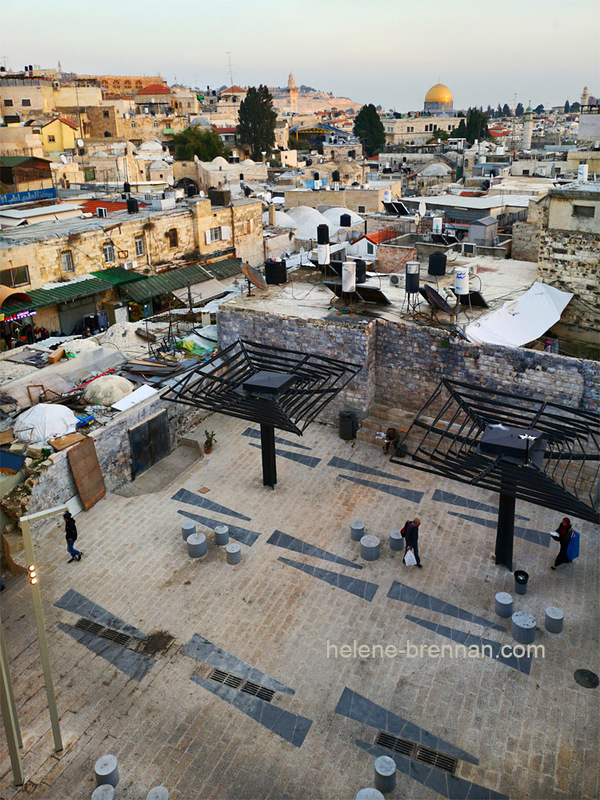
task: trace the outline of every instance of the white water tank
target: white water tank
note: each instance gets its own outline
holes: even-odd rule
[[[356,287],[356,264],[353,260],[352,262],[344,262],[342,266],[342,292],[347,293],[354,292]]]
[[[319,266],[329,265],[330,261],[330,244],[318,244],[318,262]]]
[[[440,217],[434,217],[432,221],[432,232],[435,234],[441,234],[442,232],[442,218]]]
[[[578,168],[577,181],[580,183],[586,183],[588,180],[588,164],[579,164]]]
[[[455,267],[454,272],[454,290],[457,295],[469,295],[469,266],[464,266],[462,267]]]
[[[384,193],[384,203],[388,203],[392,201],[392,194],[390,190],[385,190]]]

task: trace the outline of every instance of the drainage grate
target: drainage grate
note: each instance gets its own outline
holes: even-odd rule
[[[215,668],[211,673],[209,677],[211,680],[236,689],[239,687],[243,680],[242,678],[231,673],[226,672],[217,668]]]
[[[107,628],[97,623],[84,618],[80,618],[73,627],[91,634],[97,637],[104,638],[122,646],[127,647],[132,640],[132,637],[110,628]]]
[[[241,688],[242,692],[255,696],[268,702],[270,702],[275,694],[274,690],[269,689],[247,680]]]
[[[99,635],[103,638],[125,647],[128,646],[131,641],[132,637],[115,630],[109,628],[105,628]]]
[[[377,736],[375,744],[383,747],[389,750],[403,754],[415,760],[429,765],[435,767],[448,773],[454,775],[458,764],[458,759],[448,755],[431,749],[408,740],[398,738],[386,732],[380,731]]]
[[[90,633],[96,636],[99,636],[103,629],[103,626],[84,618],[80,618],[73,627],[80,630]]]

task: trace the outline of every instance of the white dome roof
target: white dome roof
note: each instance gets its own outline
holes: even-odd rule
[[[447,165],[438,163],[434,163],[426,166],[419,174],[424,177],[445,177],[449,174],[451,170]]]
[[[208,118],[204,116],[198,116],[191,120],[190,126],[194,126],[205,127],[212,127],[212,124]]]
[[[171,168],[170,165],[163,160],[156,160],[151,163],[149,167],[150,170],[156,170],[161,169],[168,170]]]
[[[240,165],[253,166],[257,165],[256,164],[256,162],[250,158],[248,158],[243,161],[244,162],[240,162]]]
[[[216,156],[210,163],[215,166],[228,166],[228,162],[221,156]]]
[[[275,216],[275,225],[279,227],[290,228],[297,228],[298,224],[293,217],[283,211],[277,210]],[[269,215],[268,211],[263,213],[263,223],[264,225],[269,223]]]
[[[328,220],[338,226],[340,226],[340,217],[343,215],[350,215],[351,226],[353,226],[362,223],[364,220],[358,214],[347,208],[343,207],[333,207],[324,211],[323,214]]]
[[[298,206],[288,210],[289,216],[293,218],[296,224],[298,238],[305,239],[316,239],[317,235],[317,227],[322,224],[328,225],[330,236],[338,231],[339,225],[333,222],[315,209],[307,206]]]
[[[138,147],[138,151],[156,151],[158,150],[162,152],[163,148],[161,143],[155,140],[154,140],[144,142]]]

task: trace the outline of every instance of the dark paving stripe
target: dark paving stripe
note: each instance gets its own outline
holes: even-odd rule
[[[384,755],[393,758],[399,771],[441,795],[449,800],[509,800],[509,797],[482,786],[449,774],[441,770],[411,759],[407,756],[360,740],[355,740],[355,744],[375,758]]]
[[[500,643],[471,634],[467,633],[439,624],[420,619],[411,615],[405,615],[405,618],[421,626],[468,648],[473,645],[477,647],[480,654],[479,658],[484,657],[493,659],[529,676],[531,670],[532,656],[524,656],[518,659],[515,655],[506,656],[501,653],[501,649],[504,643]],[[516,646],[517,642],[511,642],[511,647]],[[483,650],[484,644],[487,649]],[[487,654],[491,651],[491,655]]]
[[[455,606],[433,596],[417,590],[398,581],[394,581],[386,597],[434,611],[460,619],[476,623],[491,628],[505,632],[506,628],[499,624]]]
[[[251,547],[260,535],[260,533],[231,524],[227,521],[227,526],[229,529],[230,537]],[[186,518],[191,519],[204,525],[214,530],[217,526],[225,524],[221,520],[217,520],[188,512],[180,509],[178,513]]]
[[[406,739],[456,758],[478,765],[479,761],[476,757],[459,748],[455,745],[440,738],[402,717],[374,703],[367,698],[345,687],[335,709],[336,713],[376,729],[384,731],[398,738]]]
[[[156,662],[156,660],[137,652],[132,651],[117,644],[76,629],[58,622],[58,628],[69,635],[88,649],[101,657],[134,680],[141,681]]]
[[[544,532],[533,529],[515,526],[514,531],[515,536],[524,540],[546,547],[550,544],[551,538],[549,533]],[[449,511],[448,514],[495,530],[497,527],[497,520],[492,520],[455,512]]]
[[[276,529],[266,543],[325,560],[361,570],[362,566],[355,563],[349,560],[331,553],[285,533]]]
[[[320,463],[321,459],[316,457],[307,456],[299,453],[283,450],[276,448],[276,455],[292,460],[312,468],[316,467]],[[250,446],[261,449],[261,445],[255,444],[251,442]]]
[[[480,502],[451,493],[436,489],[433,495],[433,500],[439,502],[447,503],[453,505],[465,507],[478,511],[482,511],[497,514],[498,510],[498,506],[492,506],[486,503]],[[515,513],[515,519],[529,520],[529,518]]]
[[[295,693],[293,689],[271,677],[230,653],[224,650],[198,634],[194,634],[182,650],[183,654],[198,661],[203,662],[212,666],[234,674],[275,691],[291,695]]]
[[[303,445],[299,444],[296,442],[279,437],[275,436],[275,441],[276,443],[295,447],[299,449],[306,450],[310,451],[313,448]],[[260,440],[261,436],[260,431],[251,428],[247,428],[242,434],[244,436]]]
[[[347,476],[339,474],[338,477],[385,493],[400,497],[416,504],[420,503],[423,497],[423,492],[398,487],[358,478],[353,476]]]
[[[286,558],[281,557],[277,560],[315,577],[331,585],[371,602],[378,588],[377,584],[372,583],[361,580],[348,577],[336,572],[326,570],[310,565],[294,561]]]
[[[104,626],[120,631],[128,635],[139,639],[143,639],[147,638],[147,634],[128,624],[73,589],[69,589],[61,598],[54,603],[55,607],[61,608]]]
[[[207,509],[211,511],[234,517],[249,522],[251,518],[219,504],[209,500],[205,497],[194,493],[188,490],[181,488],[171,499],[179,502],[183,502],[188,504]]]
[[[289,712],[259,698],[253,697],[221,684],[193,675],[191,680],[221,699],[296,747],[301,747],[312,724],[312,720]]]
[[[397,475],[379,470],[375,468],[365,466],[359,463],[347,460],[337,457],[332,457],[327,465],[335,468],[353,471],[365,474],[369,474],[375,476],[399,481],[409,483],[409,479],[404,478]]]

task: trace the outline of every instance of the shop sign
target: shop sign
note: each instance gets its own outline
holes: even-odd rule
[[[0,322],[11,322],[16,321],[32,316],[36,315],[37,312],[34,309],[29,311],[25,311],[19,312],[13,315],[6,315],[0,313]]]

